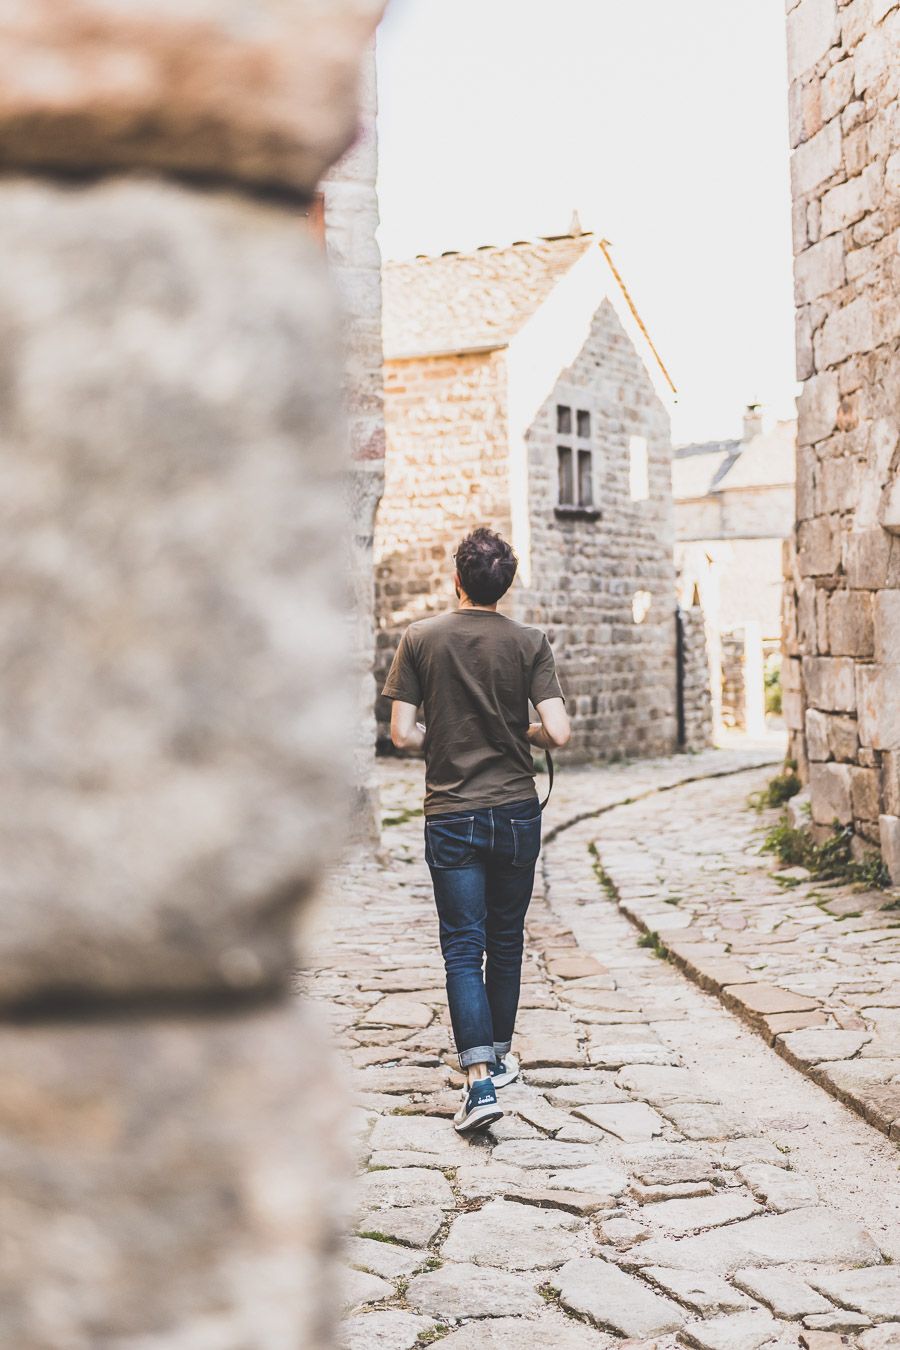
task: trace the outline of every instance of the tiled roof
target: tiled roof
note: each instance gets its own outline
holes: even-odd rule
[[[384,351],[387,359],[446,352],[457,352],[505,345],[516,333],[595,240],[591,233],[523,242],[504,247],[485,247],[470,253],[455,253],[400,263],[388,263],[383,270]]]

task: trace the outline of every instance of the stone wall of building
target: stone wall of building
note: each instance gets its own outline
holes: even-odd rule
[[[682,632],[682,690],[683,734],[682,749],[692,753],[707,748],[713,743],[713,704],[710,685],[710,663],[705,616],[699,604],[680,609],[680,620]]]
[[[895,0],[787,0],[797,323],[797,368],[804,387],[799,402],[796,548],[788,555],[784,687],[792,754],[810,780],[813,820],[824,828],[834,820],[853,823],[860,838],[881,845],[895,879],[900,879],[900,433],[900,321],[898,255],[900,220],[900,8]]]
[[[795,493],[793,485],[770,485],[735,489],[721,493],[721,532],[724,537],[753,538],[785,538],[792,530],[795,507]]]
[[[729,728],[746,729],[745,647],[744,634],[742,628],[723,633],[721,638],[722,721],[724,726]]]
[[[183,6],[50,0],[12,9],[0,31],[4,94],[0,116],[0,248],[8,260],[0,282],[0,430],[4,560],[0,570],[2,923],[0,935],[0,1197],[5,1254],[0,1271],[0,1343],[25,1350],[53,1347],[264,1345],[276,1350],[321,1350],[336,1310],[328,1272],[339,1216],[333,1191],[341,1163],[339,1081],[312,1017],[290,997],[297,919],[340,835],[348,762],[341,735],[350,722],[343,574],[345,443],[335,302],[322,254],[297,219],[304,200],[354,135],[358,65],[371,40],[379,4],[353,0],[245,5],[240,26],[213,0]]]
[[[649,755],[671,751],[676,746],[675,591],[669,419],[639,356],[607,300],[595,315],[589,336],[574,364],[563,372],[528,434],[531,583],[513,591],[513,616],[546,629],[553,644],[574,722],[568,757]],[[558,494],[556,407],[561,405],[590,412],[594,457],[594,500],[598,518],[562,514],[557,510]],[[631,499],[629,437],[644,437],[648,442],[649,494],[645,500]]]
[[[510,512],[507,470],[508,448],[505,407],[505,368],[503,352],[388,361],[385,366],[385,413],[387,444],[384,495],[377,513],[376,548],[376,680],[380,691],[403,631],[410,622],[455,606],[453,553],[460,539],[477,525],[486,525],[510,536]],[[390,704],[379,699],[379,740],[389,742]]]
[[[332,169],[323,183],[325,236],[330,265],[340,290],[343,321],[346,408],[352,460],[347,486],[350,525],[348,572],[352,589],[354,680],[357,691],[353,777],[356,799],[352,818],[354,837],[373,840],[378,836],[378,794],[375,776],[375,690],[373,672],[375,649],[374,545],[375,515],[384,487],[384,407],[381,320],[381,260],[376,235],[379,220],[376,187],[377,165],[377,92],[374,46],[364,68],[360,94],[360,129],[352,149]]]

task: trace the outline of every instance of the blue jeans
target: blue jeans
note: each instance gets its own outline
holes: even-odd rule
[[[502,1058],[510,1049],[519,1000],[525,917],[533,890],[535,867],[541,844],[541,812],[537,797],[523,802],[466,813],[461,812],[427,817],[425,825],[426,857],[431,873],[440,928],[440,942],[445,964],[447,995],[458,1057],[462,1067]]]

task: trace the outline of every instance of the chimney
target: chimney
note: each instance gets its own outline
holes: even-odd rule
[[[763,412],[762,405],[754,402],[746,407],[743,417],[743,431],[742,439],[745,444],[763,432]]]
[[[572,214],[568,232],[570,236],[579,237],[584,233],[581,222],[579,211],[575,209]]]

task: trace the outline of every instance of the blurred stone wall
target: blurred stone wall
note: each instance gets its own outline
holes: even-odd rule
[[[797,323],[797,374],[804,387],[799,401],[796,540],[786,556],[784,713],[791,737],[790,751],[810,785],[813,821],[824,830],[835,820],[852,824],[859,840],[880,845],[895,881],[900,879],[900,325],[898,250],[900,215],[900,5],[891,0],[787,0]]]
[[[354,722],[354,790],[356,795],[351,820],[355,839],[376,841],[379,831],[378,791],[375,776],[375,682],[373,671],[375,649],[374,540],[376,511],[384,488],[385,433],[381,317],[381,257],[375,233],[378,227],[375,47],[366,60],[360,96],[360,131],[352,148],[329,173],[323,185],[326,243],[331,270],[337,281],[341,298],[346,404],[351,448],[351,463],[347,486],[350,527],[348,572],[352,587],[354,678],[357,700]]]
[[[378,0],[147,1],[33,0],[0,13],[3,89],[0,107],[2,278],[0,282],[0,641],[3,663],[0,914],[0,1343],[22,1350],[93,1350],[139,1344],[143,1350],[311,1350],[329,1344],[334,1301],[329,1283],[342,1162],[333,1071],[318,1028],[290,996],[298,916],[342,832],[350,750],[341,744],[352,719],[345,610],[346,431],[341,408],[341,344],[323,253],[298,225],[298,210],[356,132],[358,65],[370,47]]]

